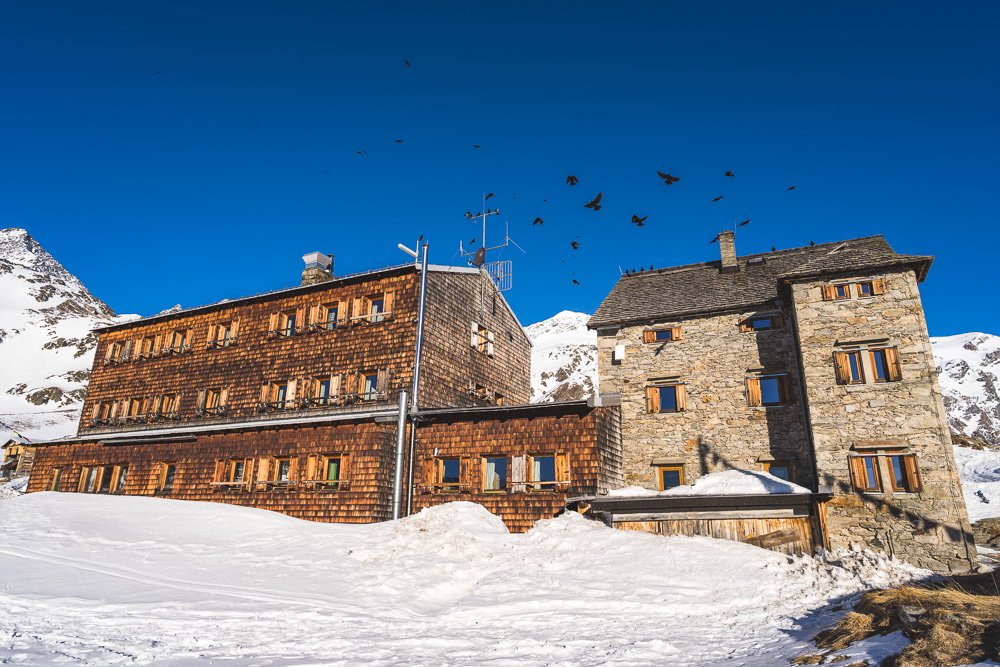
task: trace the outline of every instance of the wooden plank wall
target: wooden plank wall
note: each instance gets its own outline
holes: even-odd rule
[[[613,524],[616,529],[640,531],[663,535],[703,536],[738,541],[744,541],[753,537],[759,537],[780,530],[794,531],[796,538],[792,541],[772,548],[774,550],[793,555],[813,554],[815,547],[811,517],[797,516],[795,517],[763,518],[691,519],[643,521],[618,521]]]
[[[479,274],[432,272],[429,276],[420,402],[424,408],[490,405],[468,394],[469,383],[477,383],[504,395],[506,405],[526,404],[530,399],[530,342],[491,280]],[[490,357],[471,346],[471,322],[482,324],[494,334],[494,356]]]
[[[600,419],[611,419],[606,412],[617,412],[617,408],[596,408],[555,416],[521,417],[495,420],[460,420],[424,425],[418,431],[418,440],[414,503],[415,510],[454,501],[468,501],[480,504],[501,518],[512,532],[522,532],[531,528],[537,520],[554,517],[564,509],[566,496],[597,493],[602,476],[601,465],[598,455],[598,425]],[[566,453],[569,459],[570,485],[558,491],[531,491],[516,492],[510,488],[501,492],[483,492],[483,457],[504,456],[508,458],[508,481],[511,467],[511,457]],[[434,479],[427,479],[427,462],[435,457],[435,450],[441,458],[461,457],[469,467],[462,473],[469,490],[459,493],[434,492],[430,487]]]
[[[38,447],[28,492],[45,491],[53,468],[62,468],[60,491],[77,491],[82,465],[129,465],[124,495],[155,495],[158,462],[173,462],[176,466],[174,489],[167,497],[184,500],[219,502],[242,505],[280,512],[303,519],[328,522],[363,523],[386,520],[391,517],[392,453],[394,449],[395,425],[367,422],[305,427],[232,432],[199,436],[196,441],[169,443],[106,446],[99,443],[84,443]],[[320,492],[293,486],[287,490],[222,492],[213,488],[216,462],[221,459],[271,456],[300,458],[300,464],[292,479],[303,479],[304,459],[311,454],[349,454],[348,489],[329,492]]]

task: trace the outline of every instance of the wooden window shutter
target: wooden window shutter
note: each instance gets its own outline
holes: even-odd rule
[[[378,386],[377,391],[380,394],[388,395],[388,369],[384,368],[377,371],[377,382]]]
[[[524,483],[527,479],[526,474],[526,467],[527,463],[525,455],[511,457],[511,489],[513,493],[522,493],[526,491],[526,487]]]
[[[557,482],[570,482],[570,471],[569,458],[568,454],[562,453],[555,455],[555,473]]]
[[[342,387],[345,394],[352,395],[358,393],[357,388],[357,373],[348,373],[343,376]]]
[[[260,402],[265,403],[270,402],[270,398],[271,386],[268,382],[261,385],[260,398]]]
[[[197,409],[204,409],[206,405],[206,390],[199,390],[197,396]]]
[[[100,414],[101,403],[96,403],[92,406],[91,415],[91,419],[97,419]]]
[[[289,468],[289,481],[296,481],[298,477],[299,471],[299,457],[295,456],[290,457]]]
[[[846,385],[851,383],[851,373],[848,352],[834,352],[834,358],[837,384]]]
[[[752,331],[752,327],[751,327],[749,319],[743,319],[739,324],[740,332],[744,332],[743,333]]]
[[[296,310],[296,324],[295,328],[297,331],[302,330],[306,327],[307,308],[301,307]]]
[[[273,332],[279,330],[279,320],[280,314],[276,312],[270,314],[269,318],[268,327],[268,332]]]
[[[363,316],[368,314],[364,307],[365,299],[361,298],[353,298],[351,318],[359,322]]]
[[[643,343],[651,343],[655,342],[655,331],[651,330],[643,330]]]
[[[885,288],[883,279],[874,279],[871,281],[872,289],[872,295],[880,295],[884,294]]]
[[[114,351],[115,347],[115,342],[108,342],[105,352],[105,360],[110,360]]]
[[[255,459],[251,458],[246,458],[244,464],[244,482],[247,490],[251,490],[255,479],[254,472],[255,474],[254,465]]]
[[[683,384],[679,384],[675,386],[677,410],[682,411],[686,409],[686,386]]]
[[[219,407],[225,407],[228,402],[229,388],[227,387],[221,389],[220,392],[219,403]]]
[[[391,314],[393,310],[394,300],[394,293],[391,289],[384,292],[383,301],[383,311],[387,314]]]
[[[264,482],[269,481],[270,457],[260,457],[257,468],[257,474],[256,478],[258,482]]]
[[[349,480],[351,472],[351,456],[346,454],[345,454],[340,457],[341,461],[340,468],[340,480],[345,481]]]
[[[295,402],[296,397],[298,385],[298,381],[294,379],[287,381],[286,398],[285,396],[286,407],[288,407]]]
[[[891,381],[897,381],[901,379],[901,369],[897,349],[893,347],[884,349],[888,377],[887,379]]]
[[[790,375],[784,375],[780,377],[779,384],[780,398],[783,403],[795,403],[795,394],[793,390],[792,379]]]
[[[858,456],[849,457],[850,470],[852,482],[852,486],[857,490],[866,490],[867,485],[865,467],[863,458]]]
[[[316,480],[317,478],[318,457],[314,455],[310,455],[307,459],[305,471],[305,480],[309,481]]]
[[[487,333],[487,354],[490,358],[495,356],[495,336],[493,331]]]
[[[133,346],[134,353],[133,357],[137,359],[142,352],[142,347],[143,339],[144,338],[140,337],[135,339]]]
[[[156,413],[160,413],[165,396],[163,395],[159,395],[153,399],[151,407],[151,412]]]
[[[78,483],[78,492],[83,492],[88,471],[88,467],[84,466],[81,466],[80,477]]]
[[[341,390],[341,376],[338,374],[332,374],[330,377],[330,397],[332,398],[339,397]]]
[[[338,323],[343,323],[348,320],[349,310],[349,302],[346,300],[340,300],[338,308]]]
[[[646,387],[646,394],[647,412],[652,413],[658,413],[660,410],[660,404],[659,387]]]
[[[180,393],[174,394],[173,412],[179,413],[180,409],[182,394]]]
[[[319,322],[319,313],[321,306],[313,305],[308,308],[307,318],[304,324],[307,326],[311,326]]]
[[[746,389],[748,406],[754,407],[758,407],[762,405],[762,398],[759,378],[746,378]]]
[[[836,287],[831,284],[827,284],[822,286],[822,299],[825,301],[836,300]]]
[[[430,486],[440,483],[438,482],[437,471],[438,467],[437,465],[438,461],[434,459],[425,459],[422,463],[423,480],[426,485]]]
[[[155,336],[153,346],[153,352],[158,353],[163,346],[164,337],[163,333]]]
[[[239,335],[240,321],[241,320],[235,319],[231,321],[230,332],[230,338],[235,341]]]
[[[217,325],[213,324],[208,327],[206,342],[210,345],[216,340],[217,330]]]
[[[218,460],[216,463],[214,477],[213,482],[221,482],[228,481],[226,474],[227,461],[223,460]]]
[[[917,466],[916,456],[912,454],[902,456],[904,471],[910,491],[916,493],[921,490],[920,476]]]
[[[480,338],[478,324],[475,322],[471,322],[471,333],[470,344],[473,349],[478,349],[479,342]]]
[[[682,339],[682,327],[673,327],[671,330],[671,336],[674,341],[678,341]]]

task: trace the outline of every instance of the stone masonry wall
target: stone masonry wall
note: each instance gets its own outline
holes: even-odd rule
[[[730,468],[762,470],[762,460],[768,457],[793,461],[795,483],[813,486],[813,467],[808,449],[794,340],[786,318],[784,328],[759,332],[741,332],[739,323],[751,314],[775,311],[763,308],[753,311],[708,316],[598,332],[598,358],[601,392],[619,392],[621,396],[624,483],[656,488],[655,472],[650,460],[658,457],[683,459],[686,484],[704,474]],[[793,403],[774,407],[748,407],[744,383],[749,373],[789,373]],[[646,408],[645,389],[651,378],[676,374],[686,386],[687,410],[676,413],[648,414]],[[643,330],[660,327],[681,326],[682,340],[663,343],[643,343]],[[626,346],[624,361],[612,364],[612,353],[618,343]]]
[[[975,560],[969,525],[950,443],[948,426],[915,275],[910,269],[877,276],[857,276],[862,279],[884,278],[885,294],[869,298],[858,298],[853,291],[851,300],[822,301],[821,282],[806,282],[793,285],[791,290],[800,345],[820,490],[830,490],[835,496],[828,504],[828,527],[832,548],[858,544],[885,550],[916,565],[940,572],[965,572]],[[890,490],[886,460],[881,458],[884,492],[858,493],[851,488],[848,457],[856,443],[871,443],[874,439],[901,443],[917,456],[923,489],[918,493],[895,493]],[[886,345],[897,347],[902,375],[900,382],[852,385],[837,385],[833,357],[836,343],[888,339]]]

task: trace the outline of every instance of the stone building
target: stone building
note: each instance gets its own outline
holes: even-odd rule
[[[486,273],[476,268],[428,265],[418,401],[404,403],[402,448],[398,437],[401,392],[413,390],[422,271],[416,264],[335,277],[330,256],[310,253],[300,286],[100,328],[95,360],[77,436],[39,445],[28,492],[47,490],[155,496],[246,505],[319,521],[368,522],[390,519],[395,513],[459,499],[484,503],[516,531],[562,510],[569,495],[602,493],[622,482],[617,409],[580,402],[527,406],[530,392],[530,341],[503,296]]]
[[[933,257],[897,254],[880,235],[737,258],[733,231],[719,234],[720,260],[623,275],[588,324],[597,331],[600,389],[621,394],[623,458],[625,483],[661,489],[691,483],[704,474],[726,469],[760,470],[812,489],[826,544],[834,548],[857,544],[883,550],[923,567],[942,572],[969,570],[976,558],[918,288],[928,273]]]

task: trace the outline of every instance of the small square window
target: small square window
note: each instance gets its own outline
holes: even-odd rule
[[[684,485],[684,474],[682,466],[661,466],[657,468],[658,483],[660,490],[667,490],[677,487]]]
[[[834,296],[836,300],[849,299],[851,295],[850,294],[850,284],[845,283],[843,284],[838,284],[834,286]]]
[[[656,330],[654,333],[654,340],[659,342],[660,341],[673,341],[673,329],[664,329],[662,330]]]
[[[782,480],[790,482],[792,481],[792,464],[788,461],[777,461],[766,462],[763,466],[764,471]]]
[[[507,487],[507,459],[503,457],[484,458],[484,491],[504,491]]]
[[[857,288],[858,296],[862,298],[866,297],[870,297],[874,295],[873,285],[871,281],[865,281],[857,283]]]
[[[777,377],[764,377],[759,380],[761,403],[762,406],[770,406],[781,405],[783,402],[781,388],[781,378]]]
[[[745,328],[749,331],[763,331],[775,329],[775,318],[772,316],[758,316],[750,318],[745,321]]]
[[[278,459],[276,463],[275,480],[279,482],[286,482],[290,481],[290,470],[291,463],[290,459],[284,458],[286,459]]]
[[[532,489],[539,490],[550,488],[554,490],[556,479],[556,464],[554,455],[542,455],[531,457],[530,480],[536,483],[532,485]]]
[[[658,389],[660,401],[660,412],[678,412],[677,391],[677,386],[675,385],[660,387]]]

